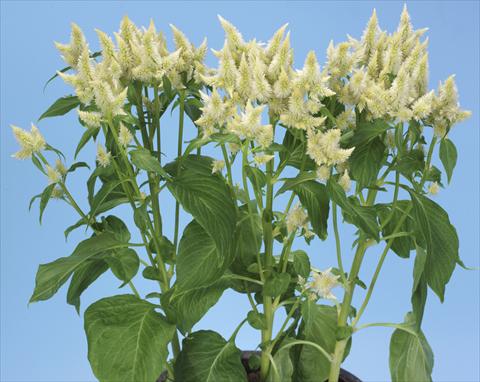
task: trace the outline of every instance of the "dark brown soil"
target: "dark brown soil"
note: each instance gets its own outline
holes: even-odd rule
[[[252,370],[249,366],[248,361],[251,355],[256,353],[259,354],[258,352],[248,351],[244,351],[242,354],[242,363],[245,368],[246,372],[247,372],[248,382],[261,382],[259,370]],[[361,380],[352,374],[342,368],[340,372],[339,382],[362,382]],[[167,382],[167,375],[165,371],[160,377],[157,382]],[[217,382],[222,382],[221,380]]]

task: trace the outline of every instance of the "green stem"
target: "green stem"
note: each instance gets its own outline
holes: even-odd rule
[[[337,218],[337,206],[335,202],[332,202],[332,211],[333,221],[334,233],[336,245],[336,250],[337,260],[338,266],[340,271],[343,284],[343,285],[347,285],[347,280],[346,278],[342,260],[341,251],[341,244],[339,234]]]
[[[226,166],[227,171],[227,175],[229,182],[232,187],[234,186],[233,182],[233,178],[232,174],[231,165],[228,155],[225,145],[226,144],[221,144],[222,151],[224,159]]]
[[[263,211],[262,222],[264,238],[265,254],[265,263],[267,271],[271,272],[275,262],[273,255],[273,226],[272,222],[273,216],[273,180],[274,158],[266,163],[266,197],[265,210]],[[265,380],[268,374],[270,362],[269,358],[272,348],[270,343],[272,335],[274,315],[274,311],[271,297],[264,294],[263,299],[264,314],[265,316],[267,328],[262,330],[262,343],[266,345],[266,348],[262,351],[260,372],[262,380]],[[274,129],[274,123],[271,123]]]
[[[177,147],[177,176],[179,176],[181,171],[181,161],[183,141],[184,121],[185,93],[184,89],[179,92],[179,127]],[[179,225],[179,220],[180,206],[178,201],[176,201],[175,208],[175,214],[174,237],[174,241],[175,253],[178,245]]]

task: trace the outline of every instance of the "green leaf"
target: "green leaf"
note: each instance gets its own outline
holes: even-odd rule
[[[294,132],[290,129],[285,129],[285,134],[282,145],[287,149],[284,151],[280,151],[279,155],[282,162],[286,161],[286,165],[301,169],[303,163],[303,170],[313,170],[317,167],[315,163],[306,153],[305,133],[302,131],[296,131],[297,138],[295,138]]]
[[[124,282],[122,286],[129,282],[137,273],[139,268],[139,259],[137,253],[133,249],[129,248],[121,248],[106,254],[102,257],[109,266],[115,276],[120,280]]]
[[[40,116],[39,121],[45,118],[64,115],[73,109],[79,106],[80,102],[77,96],[66,96],[58,99]]]
[[[297,186],[305,182],[312,181],[316,180],[317,178],[316,174],[317,173],[304,171],[305,172],[302,172],[294,178],[290,178],[284,179],[284,183],[282,186],[276,193],[277,196],[289,190],[293,189]]]
[[[101,128],[88,128],[83,134],[78,143],[75,152],[74,157],[75,159],[81,150],[92,138],[95,139],[100,129]]]
[[[391,235],[392,235],[398,223],[401,218],[411,206],[411,202],[407,200],[398,200],[392,216],[392,204],[382,204],[376,205],[377,210],[380,221],[384,227],[381,234],[385,237]],[[396,237],[391,247],[392,250],[399,256],[403,258],[409,258],[411,250],[415,248],[415,244],[413,238],[409,236]],[[413,232],[413,223],[410,217],[407,217],[401,226],[398,232]],[[388,220],[389,218],[387,224],[383,224]]]
[[[390,127],[383,119],[378,119],[373,121],[368,121],[358,123],[356,128],[355,133],[350,142],[351,146],[361,146],[386,132]]]
[[[443,138],[440,143],[439,155],[443,165],[447,174],[448,183],[450,183],[451,179],[457,160],[457,151],[455,146],[453,142],[447,138]]]
[[[53,296],[75,271],[88,261],[104,251],[112,250],[120,248],[127,247],[128,243],[118,241],[113,234],[107,232],[90,238],[83,241],[77,246],[72,254],[68,257],[63,257],[47,264],[41,264],[38,269],[35,282],[35,289],[29,301],[32,302],[46,300]]]
[[[103,184],[97,193],[93,198],[90,211],[88,215],[90,219],[94,219],[98,214],[106,211],[117,205],[116,202],[119,198],[111,196],[119,196],[122,201],[125,196],[123,192],[123,188],[118,187],[123,183],[127,182],[129,180],[116,180]],[[105,202],[111,202],[116,201],[112,204],[108,204]]]
[[[417,246],[416,255],[413,274],[414,280],[412,291],[411,301],[416,324],[418,329],[420,328],[423,317],[428,292],[427,287],[427,282],[424,273],[425,264],[427,256],[426,251],[422,248]]]
[[[165,369],[168,353],[167,345],[172,339],[175,329],[174,325],[167,322],[163,316],[155,311],[156,306],[132,295],[120,295],[102,299],[91,305],[85,312],[85,328],[88,344],[88,358],[95,376],[102,382],[109,382],[156,381],[161,373]]]
[[[42,219],[44,211],[51,197],[54,187],[55,189],[56,184],[50,184],[45,188],[40,197],[40,207],[39,220],[40,224],[42,223]]]
[[[294,369],[292,360],[290,356],[290,347],[285,349],[281,349],[275,353],[273,357],[273,361],[276,367],[276,371],[272,366],[265,382],[281,382],[292,381],[292,378]],[[282,342],[282,345],[286,345],[293,340],[288,338]]]
[[[260,250],[262,242],[262,228],[260,216],[255,212],[252,217],[249,213],[247,205],[244,205],[239,208],[239,219],[237,225],[236,250],[235,261],[232,265],[240,264],[234,268],[239,270],[239,271],[257,261],[257,255]]]
[[[427,254],[424,272],[427,282],[430,287],[439,297],[442,302],[444,298],[445,287],[449,280],[459,259],[458,252],[459,245],[458,238],[455,228],[450,222],[447,214],[438,204],[426,197],[417,193],[407,187],[407,190],[411,196],[414,208],[413,212],[417,235],[420,240],[424,243]]]
[[[258,168],[246,165],[245,167],[245,171],[247,176],[252,184],[254,189],[257,194],[262,195],[262,189],[266,184],[266,177],[264,173]]]
[[[214,241],[220,254],[230,261],[234,247],[234,242],[237,220],[235,202],[232,196],[233,194],[223,178],[211,173],[212,159],[204,156],[191,155],[164,166],[165,168],[175,179],[167,184],[169,189],[185,210],[192,215]],[[180,161],[182,167],[179,174],[177,169]]]
[[[419,172],[424,170],[425,166],[425,155],[423,150],[417,149],[413,149],[398,156],[395,166],[393,167],[408,179],[412,180],[415,173]]]
[[[389,360],[392,382],[408,382],[412,381],[419,382],[428,382],[432,381],[431,374],[434,362],[433,353],[423,333],[419,331],[416,335],[401,329],[396,329],[392,335],[390,343],[390,360]],[[407,322],[411,320],[407,315]]]
[[[291,254],[293,257],[293,262],[294,268],[296,273],[306,279],[309,276],[311,268],[310,261],[308,256],[306,252],[301,250],[295,250],[297,251],[292,251]]]
[[[365,144],[356,146],[349,159],[352,178],[360,184],[362,188],[373,184],[376,182],[379,171],[383,165],[386,146],[381,139],[376,138]]]
[[[329,199],[325,185],[312,180],[295,185],[292,189],[299,198],[302,205],[307,211],[313,231],[317,234],[320,239],[325,240],[327,236],[327,229],[329,210]]]
[[[336,342],[337,326],[337,313],[335,307],[315,304],[313,301],[304,301],[301,307],[302,318],[304,324],[302,334],[305,340],[313,342],[319,345],[329,353],[333,354]],[[301,346],[297,371],[301,381],[323,381],[327,380],[330,367],[330,363],[320,351],[311,346]],[[348,348],[345,355],[345,357],[348,353]]]
[[[137,227],[144,232],[147,230],[148,225],[149,217],[146,206],[147,205],[143,204],[142,205],[134,209],[134,222]]]
[[[329,179],[326,188],[329,196],[336,204],[342,208],[344,215],[346,214],[349,219],[348,221],[354,224],[371,237],[379,241],[379,229],[374,208],[355,204],[351,199],[347,198],[345,193],[341,186],[333,179]]]
[[[99,259],[100,260],[93,260],[85,263],[81,266],[74,272],[68,289],[67,296],[67,303],[74,306],[79,314],[80,307],[80,297],[83,292],[101,275],[108,269],[108,265],[104,261]]]
[[[174,370],[175,380],[185,382],[217,382],[221,381],[238,382],[245,382],[247,378],[245,370],[241,362],[241,352],[232,341],[227,341],[217,333],[212,331],[198,331],[191,334],[183,340],[182,349],[174,366]]]
[[[72,164],[67,171],[68,172],[74,172],[76,169],[81,168],[86,168],[90,169],[90,166],[85,162],[77,162],[73,164]]]
[[[252,310],[248,312],[247,316],[247,320],[250,325],[254,328],[258,330],[261,330],[269,328],[268,327],[266,322],[266,318],[264,314]]]
[[[177,273],[176,290],[177,292],[211,284],[223,275],[224,271],[230,265],[231,257],[230,260],[223,257],[217,250],[215,242],[194,219],[185,229],[179,244],[177,262]]]
[[[163,296],[162,305],[164,307],[168,306],[169,311],[173,317],[171,317],[177,324],[177,326],[182,333],[190,332],[193,326],[208,312],[211,307],[215,305],[229,285],[229,277],[223,277],[209,285],[201,286],[179,291],[176,290],[176,286]]]
[[[287,273],[278,273],[273,271],[265,281],[263,292],[266,296],[275,297],[282,295],[288,288],[289,284],[291,280],[291,276]]]
[[[137,149],[130,151],[131,160],[133,164],[137,167],[141,169],[149,172],[153,172],[158,174],[165,178],[169,178],[168,174],[162,167],[158,159],[153,156],[150,151],[144,148],[140,148],[142,149]]]

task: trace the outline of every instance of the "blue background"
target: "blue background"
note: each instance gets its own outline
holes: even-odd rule
[[[12,123],[27,128],[55,99],[72,91],[59,80],[42,92],[44,81],[64,65],[53,45],[53,40],[68,42],[71,21],[78,23],[84,31],[94,51],[98,46],[94,28],[99,28],[110,34],[118,29],[120,19],[127,14],[138,25],[148,25],[150,18],[171,38],[168,23],[176,24],[196,45],[207,35],[210,48],[221,48],[224,34],[215,16],[220,14],[234,23],[246,37],[267,41],[278,27],[288,21],[298,68],[309,49],[315,49],[322,63],[329,40],[344,41],[347,33],[358,38],[375,6],[382,28],[392,31],[396,28],[402,7],[400,2],[167,2],[87,2],[2,1],[1,8],[1,381],[94,381],[86,356],[87,349],[82,320],[65,301],[65,287],[49,301],[27,306],[38,264],[68,255],[85,234],[80,230],[72,234],[68,242],[64,240],[63,229],[77,220],[74,211],[57,202],[48,206],[42,227],[38,225],[37,204],[30,214],[27,207],[30,197],[43,189],[47,182],[29,162],[16,161],[9,157],[17,148],[8,126]],[[435,198],[448,212],[459,233],[461,256],[467,265],[478,266],[479,236],[479,2],[408,2],[414,27],[429,27],[431,84],[435,88],[440,80],[455,72],[463,106],[473,111],[472,119],[455,127],[449,136],[458,146],[459,158],[452,184]],[[444,305],[430,292],[424,323],[424,331],[435,353],[434,381],[479,381],[479,272],[457,269],[447,289]],[[410,305],[412,259],[405,260],[389,254],[371,302],[361,322],[401,322]],[[372,328],[355,334],[352,351],[344,366],[366,381],[389,381],[388,360],[390,329]],[[220,301],[196,327],[215,329],[228,337],[249,308],[245,297],[227,291]],[[68,117],[41,121],[39,126],[49,143],[71,154],[83,130],[72,113]],[[117,289],[119,282],[106,273],[82,298],[83,309],[100,297],[129,291]],[[314,264],[322,268],[334,263],[334,245],[331,237],[322,244],[316,239],[308,249]],[[172,118],[162,124],[167,157],[173,158],[177,133],[175,111]],[[70,187],[82,207],[86,208],[84,181],[88,171],[80,170],[70,180]],[[259,341],[259,333],[244,327],[238,336],[237,345],[243,349],[252,349]],[[369,281],[381,249],[369,250],[360,277]],[[162,207],[167,233],[172,231],[173,200],[163,197]],[[352,229],[347,227],[342,233],[347,265],[352,258],[347,251],[352,241]],[[79,159],[94,163],[94,149],[93,144],[83,151]],[[142,292],[152,291],[155,284],[139,279],[136,283]],[[119,209],[119,215],[129,217],[128,209]],[[192,138],[193,130],[190,126],[186,138]],[[208,61],[213,64],[212,53]]]

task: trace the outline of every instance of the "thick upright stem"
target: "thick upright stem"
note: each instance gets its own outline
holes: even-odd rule
[[[266,164],[266,203],[262,218],[262,222],[264,238],[265,254],[265,265],[267,272],[271,272],[274,264],[273,249],[273,227],[272,223],[273,215],[273,174],[274,160],[273,158]],[[262,380],[265,380],[268,374],[270,363],[271,346],[267,343],[271,342],[274,314],[272,300],[270,296],[263,295],[263,305],[267,328],[262,331],[262,344],[268,344],[262,352],[261,359],[261,367],[260,371]]]
[[[354,291],[355,287],[355,283],[365,252],[367,248],[367,244],[365,240],[360,240],[360,244],[358,245],[345,289],[345,293],[338,319],[338,329],[346,327]],[[329,382],[337,382],[339,377],[341,361],[342,362],[346,345],[348,339],[344,339],[336,342],[334,354],[330,369]]]
[[[185,92],[182,90],[179,94],[179,127],[177,147],[177,159],[178,163],[177,168],[177,177],[181,170],[181,160],[180,160],[182,153],[183,141],[184,119],[185,96]],[[174,238],[174,246],[176,249],[178,244],[179,224],[179,212],[180,206],[178,201],[176,201],[175,210],[175,215]]]

